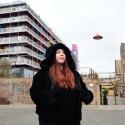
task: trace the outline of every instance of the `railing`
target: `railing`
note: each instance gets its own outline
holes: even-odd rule
[[[43,39],[32,30],[27,26],[20,26],[16,27],[3,28],[0,30],[0,34],[4,33],[8,33],[12,32],[10,33],[16,32],[27,31],[31,34],[37,39],[41,42],[43,43],[41,44],[43,44],[48,47],[49,45],[49,43],[46,43],[48,42]],[[44,41],[45,42],[43,42],[43,41]]]
[[[0,51],[0,55],[7,54],[7,55],[10,54],[18,54],[27,53],[27,54],[32,56],[33,57],[38,58],[36,59],[43,60],[45,57],[44,56],[37,53],[28,48],[24,47],[15,47],[13,48],[9,47],[11,48],[1,49]],[[41,57],[42,57],[42,58],[41,59]]]
[[[19,22],[22,21],[28,21],[31,25],[35,26],[33,27],[35,28],[47,38],[51,41],[53,40],[50,38],[49,39],[49,35],[42,30],[44,29],[41,28],[34,22],[33,21],[30,17],[26,16],[17,16],[19,17],[15,17],[1,18],[0,20],[0,24],[5,23]]]
[[[10,7],[4,8],[0,8],[0,14],[5,13],[15,12],[19,11],[23,11],[27,9],[26,5],[24,5],[22,6]]]
[[[35,42],[29,38],[27,37],[21,36],[17,36],[19,37],[12,37],[4,38],[0,38],[0,44],[7,44],[18,43],[22,43],[26,42],[36,48],[44,53],[45,53],[46,49],[43,47],[41,46],[43,45],[40,45]]]
[[[28,10],[28,12],[32,13],[30,14],[34,16],[35,15],[34,19],[35,18],[37,17],[37,19],[35,19],[40,21],[37,21],[43,25],[41,26],[44,26],[47,30],[48,28],[39,18],[34,12],[35,11],[32,11],[30,7],[26,6],[23,7],[19,6],[18,7],[6,8],[1,8],[0,10],[0,14],[3,13],[7,13],[21,11]],[[37,25],[27,16],[26,18],[24,16],[20,16],[23,18],[13,17],[12,17],[9,19],[10,18],[0,19],[0,23],[4,23],[13,22],[20,21],[25,19],[29,20],[35,27],[38,27],[36,28],[46,36],[44,37],[47,37],[50,41],[50,42],[54,43],[54,42],[49,35],[42,30],[42,28],[41,28]]]
[[[13,62],[16,62],[16,65],[23,65],[25,64],[35,68],[39,68],[38,69],[40,68],[39,63],[36,62],[27,58],[23,57],[17,57],[17,59],[12,57],[13,58],[9,58],[10,61],[12,65],[15,65]],[[16,60],[17,61],[15,61],[15,60]]]

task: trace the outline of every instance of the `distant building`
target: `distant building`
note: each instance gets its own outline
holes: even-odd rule
[[[125,43],[121,43],[120,50],[121,63],[121,73],[125,73]]]
[[[121,82],[122,80],[121,87],[121,96],[124,97],[125,97],[125,43],[121,43],[120,50],[121,64]]]
[[[73,58],[78,69],[79,66],[78,63],[79,63],[78,58],[78,46],[76,44],[72,44],[72,50],[71,48],[72,56]]]
[[[52,31],[40,18],[30,7],[27,3],[23,2],[11,2],[13,3],[1,4],[0,5],[0,59],[5,58],[12,62],[12,71],[16,76],[23,77],[31,77],[38,71],[40,62],[44,59],[44,55],[47,47],[48,47],[53,44],[60,42],[62,42]]]
[[[118,74],[116,75],[121,74],[121,60],[115,60],[115,73]]]

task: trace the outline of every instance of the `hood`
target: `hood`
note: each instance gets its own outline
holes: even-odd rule
[[[40,65],[42,69],[44,67],[49,68],[54,64],[55,58],[56,53],[57,49],[63,49],[65,53],[68,65],[72,71],[75,70],[76,70],[76,66],[71,54],[70,49],[65,45],[61,43],[56,43],[58,44],[53,44],[52,46],[48,47],[46,51],[45,58],[41,63]]]

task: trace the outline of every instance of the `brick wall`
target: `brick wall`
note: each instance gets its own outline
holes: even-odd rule
[[[29,94],[29,90],[32,82],[32,79],[24,78],[9,78],[11,79],[0,78],[0,104],[30,104],[34,103],[32,102]],[[99,86],[96,84],[94,84],[93,87],[94,96],[94,100],[93,100],[92,104],[97,105],[101,104],[100,103],[100,97]]]
[[[12,78],[6,79],[8,78],[0,78],[0,104],[19,104],[17,103],[22,104],[32,104],[32,102],[30,98],[29,91],[32,81],[32,79],[22,78]]]

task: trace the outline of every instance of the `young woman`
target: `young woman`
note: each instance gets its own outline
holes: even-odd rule
[[[81,117],[81,113],[82,101],[86,104],[90,104],[93,99],[93,93],[89,90],[87,88],[85,84],[79,74],[76,70],[76,66],[71,54],[70,50],[65,45],[61,43],[57,43],[48,48],[46,52],[46,58],[41,64],[41,69],[35,74],[32,85],[30,89],[30,94],[33,101],[36,105],[36,113],[38,114],[39,118],[39,125],[80,125]]]

